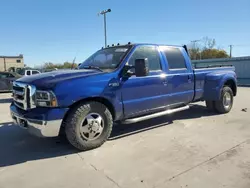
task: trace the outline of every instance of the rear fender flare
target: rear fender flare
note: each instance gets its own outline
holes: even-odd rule
[[[211,100],[215,101],[220,99],[221,97],[221,92],[225,84],[230,80],[234,82],[235,86],[238,85],[235,83],[237,83],[236,79],[234,75],[235,74],[224,74],[222,75],[211,75],[207,77],[206,78],[204,88],[204,100]]]

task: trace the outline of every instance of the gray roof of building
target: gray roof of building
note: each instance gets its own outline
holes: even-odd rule
[[[17,56],[4,56],[0,55],[0,58],[23,58],[23,55],[21,54]]]

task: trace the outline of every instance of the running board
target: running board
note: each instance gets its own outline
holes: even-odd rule
[[[169,114],[170,114],[181,111],[189,109],[189,106],[188,105],[183,107],[172,109],[171,109],[164,111],[148,115],[140,117],[129,119],[127,119],[121,123],[125,124],[129,124],[138,122],[154,118]]]

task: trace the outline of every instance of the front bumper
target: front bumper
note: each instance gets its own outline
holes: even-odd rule
[[[43,108],[42,112],[37,113],[38,110],[31,112],[25,112],[19,109],[13,104],[11,104],[10,109],[11,116],[12,118],[14,123],[27,130],[31,134],[40,137],[55,137],[59,135],[60,130],[62,122],[64,116],[67,111],[66,109],[52,109],[44,110]],[[51,119],[52,116],[56,117],[56,119]],[[60,112],[60,115],[58,115],[58,112]]]

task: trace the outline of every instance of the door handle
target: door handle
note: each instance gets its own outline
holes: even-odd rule
[[[188,82],[191,82],[191,77],[192,76],[188,75]]]

